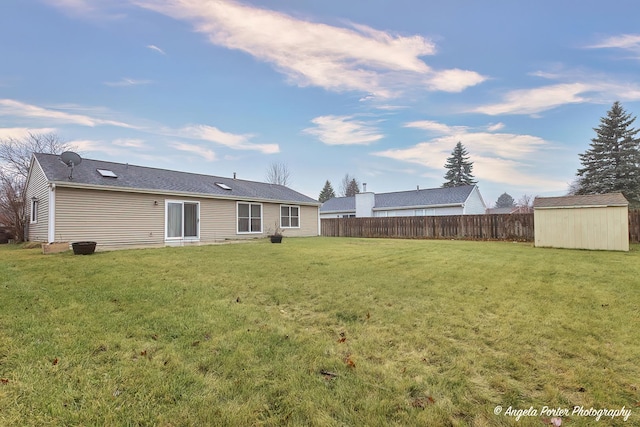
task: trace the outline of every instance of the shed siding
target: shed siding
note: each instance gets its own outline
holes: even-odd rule
[[[535,245],[543,247],[576,248],[598,250],[618,250],[629,251],[628,212],[628,207],[586,207],[579,208],[536,209],[534,213],[535,229]]]
[[[228,239],[248,239],[267,236],[279,220],[280,204],[270,203],[263,203],[263,232],[258,234],[237,234],[236,200],[207,199],[188,197],[153,195],[138,193],[62,188],[56,189],[56,239],[68,241],[79,241],[88,240],[98,242],[98,248],[144,246],[161,246],[165,244],[165,200],[176,200],[200,203],[200,236],[199,243],[211,243]],[[297,229],[286,229],[285,236],[318,236],[318,208],[314,206],[300,206],[300,219],[301,227]],[[179,245],[189,242],[175,241],[170,243]]]
[[[29,179],[26,190],[27,205],[25,211],[27,217],[28,231],[27,239],[31,241],[42,242],[48,242],[49,212],[49,189],[48,182],[41,167],[35,159],[30,172]],[[37,223],[30,223],[31,213],[31,197],[38,197],[38,202]]]

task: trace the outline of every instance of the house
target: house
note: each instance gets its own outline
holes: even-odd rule
[[[486,213],[487,215],[494,214],[520,214],[533,213],[533,208],[526,206],[513,206],[510,207],[487,208]]]
[[[629,225],[628,202],[622,193],[608,193],[606,194],[565,196],[561,197],[535,197],[534,202],[535,246],[542,247],[573,248],[629,251]]]
[[[315,236],[319,234],[319,202],[284,186],[238,179],[205,175],[95,160],[85,159],[69,168],[58,155],[35,153],[32,158],[27,183],[28,240],[45,242],[64,241],[97,241],[98,249],[140,246],[154,246],[210,243],[230,239],[242,239],[268,236],[279,226],[286,236]]]
[[[481,196],[477,185],[468,185],[466,186],[424,189],[376,194],[371,192],[359,193],[351,197],[337,197],[326,201],[320,208],[320,218],[371,217],[414,216],[468,215],[477,214],[485,214],[486,206]]]

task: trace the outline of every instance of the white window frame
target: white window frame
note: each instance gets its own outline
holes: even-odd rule
[[[165,223],[164,227],[165,233],[165,241],[200,241],[200,219],[201,207],[199,201],[185,200],[165,200]],[[173,237],[168,236],[169,205],[172,204],[180,204],[182,207],[182,212],[181,235]],[[193,204],[197,206],[196,227],[196,236],[184,236],[184,204]]]
[[[38,216],[39,200],[37,199],[31,199],[30,221],[30,223],[37,223],[38,221]]]
[[[299,229],[301,226],[301,211],[300,206],[296,205],[280,205],[280,227],[284,229]],[[291,216],[291,208],[297,208],[298,212],[297,218],[298,220],[298,225],[296,226],[284,226],[282,222],[283,215],[282,214],[282,208],[288,208],[289,212],[288,219],[289,217],[289,224],[291,224],[291,218],[295,218]]]
[[[236,202],[236,230],[237,234],[262,234],[264,227],[264,211],[262,203],[252,202]],[[239,226],[239,205],[249,205],[249,231],[240,231]],[[251,231],[251,210],[252,206],[260,206],[260,231]]]

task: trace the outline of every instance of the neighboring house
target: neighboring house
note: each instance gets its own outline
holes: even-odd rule
[[[607,193],[605,194],[564,196],[560,197],[536,197],[534,201],[535,247],[573,248],[599,250],[612,250],[629,251],[629,225],[628,202],[622,193]]]
[[[359,193],[351,197],[335,197],[322,204],[320,211],[320,218],[369,217],[419,216],[462,215],[485,214],[486,206],[476,185],[472,186],[466,186],[426,189],[419,189],[407,191],[375,194],[370,192]]]
[[[489,208],[486,210],[486,214],[516,214],[529,213],[533,213],[533,208],[526,206],[514,206],[512,207]]]
[[[62,241],[97,241],[98,248],[144,246],[180,245],[191,243],[210,243],[223,240],[262,237],[274,232],[276,227],[280,227],[286,236],[315,236],[319,234],[319,202],[284,186],[238,179],[204,175],[86,159],[71,170],[56,154],[33,154],[27,182],[28,240],[45,242]]]

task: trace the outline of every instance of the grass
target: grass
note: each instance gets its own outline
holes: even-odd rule
[[[561,408],[632,409],[630,420],[603,418],[598,425],[640,424],[640,249],[635,245],[629,253],[542,249],[516,243],[328,238],[289,238],[281,246],[259,241],[244,244],[104,252],[89,256],[73,256],[71,252],[45,256],[38,250],[4,245],[0,251],[0,426],[97,425],[150,426],[232,425],[245,426],[384,426],[388,425],[471,426],[540,426],[549,421],[540,411],[542,407]],[[519,418],[493,414],[496,406],[515,409],[535,408],[539,415]],[[569,414],[562,425],[594,425],[595,418]]]

